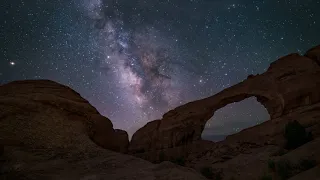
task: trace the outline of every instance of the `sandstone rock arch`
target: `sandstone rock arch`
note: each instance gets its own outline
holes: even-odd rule
[[[161,120],[154,121],[147,124],[133,135],[131,142],[130,151],[135,152],[144,152],[150,150],[162,149],[185,145],[196,140],[201,140],[201,135],[207,122],[214,114],[217,110],[231,103],[238,102],[253,96],[266,108],[271,118],[279,117],[283,113],[284,102],[282,96],[277,91],[277,86],[270,80],[269,80],[262,75],[257,75],[231,87],[222,91],[216,95],[200,100],[188,103],[166,113]]]
[[[201,139],[202,132],[207,121],[213,116],[215,111],[231,103],[240,101],[253,96],[266,108],[269,113],[271,119],[275,119],[281,116],[289,113],[300,107],[310,105],[320,101],[320,69],[318,61],[319,57],[320,45],[308,51],[304,57],[296,53],[285,56],[271,63],[269,67],[265,73],[256,75],[249,75],[247,79],[214,95],[207,98],[191,102],[176,108],[164,114],[162,119],[150,122],[140,129],[133,135],[128,151],[134,154],[139,152],[154,151],[181,146]]]
[[[265,81],[263,76],[258,75],[255,79],[248,79],[217,94],[208,98],[198,101],[193,102],[177,108],[165,114],[162,119],[158,130],[162,135],[158,136],[160,142],[164,142],[165,146],[156,148],[169,148],[187,144],[193,141],[201,140],[201,135],[207,122],[214,114],[218,110],[231,103],[238,102],[251,97],[256,97],[258,102],[260,102],[267,110],[271,118],[275,118],[281,116],[284,107],[284,103],[283,99],[276,90],[276,86],[270,81]]]
[[[214,114],[206,123],[201,135],[201,139],[206,141],[217,142],[225,140],[227,136],[238,133],[245,129],[253,127],[266,121],[270,119],[270,115],[264,105],[259,102],[255,96],[251,96],[241,101],[229,104],[221,108],[216,110]]]

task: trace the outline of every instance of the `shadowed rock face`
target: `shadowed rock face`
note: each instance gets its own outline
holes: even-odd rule
[[[141,159],[131,156],[114,152],[112,151],[126,152],[128,144],[128,136],[125,131],[114,129],[110,120],[102,116],[84,99],[79,94],[67,87],[51,81],[43,80],[29,80],[27,81],[18,81],[0,86],[0,165],[1,179],[21,179],[28,180],[41,179],[74,180],[84,179],[97,180],[105,179],[110,180],[122,179],[123,180],[165,180],[174,179],[197,180],[205,179],[194,170],[182,167],[166,162],[156,165]]]
[[[231,103],[240,101],[253,96],[257,97],[257,99],[269,112],[271,119],[276,119],[292,112],[299,108],[312,105],[320,102],[320,68],[319,64],[320,50],[320,45],[307,52],[305,56],[301,56],[298,54],[291,54],[281,58],[271,64],[267,71],[260,75],[251,75],[245,80],[210,97],[196,101],[188,103],[182,106],[176,108],[164,114],[163,118],[154,122],[150,122],[140,129],[134,134],[130,143],[129,150],[132,154],[148,151],[153,151],[186,145],[201,139],[201,135],[207,121],[213,116],[215,111]]]
[[[1,86],[0,91],[0,109],[1,107],[0,117],[1,121],[0,128],[7,131],[0,131],[1,140],[5,142],[14,141],[18,143],[22,143],[27,147],[31,146],[41,148],[62,148],[74,145],[73,141],[77,140],[68,138],[70,132],[65,131],[64,124],[70,124],[71,127],[75,124],[84,124],[83,134],[87,135],[97,144],[107,149],[125,153],[129,142],[127,137],[127,133],[123,131],[115,131],[111,122],[108,118],[101,116],[96,109],[92,106],[76,92],[68,87],[59,84],[52,81],[44,80],[26,81],[16,81]],[[60,122],[59,116],[60,111],[66,117],[65,122]],[[59,127],[64,134],[57,134],[54,130]],[[51,120],[46,119],[44,114],[51,114]],[[30,133],[36,135],[30,139]],[[38,127],[35,129],[29,128],[32,127]],[[37,124],[37,126],[32,126]]]

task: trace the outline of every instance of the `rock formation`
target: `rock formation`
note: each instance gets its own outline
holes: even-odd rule
[[[191,179],[205,179],[193,170],[175,165],[169,162],[165,162],[158,165],[154,165],[147,161],[130,156],[114,152],[126,152],[128,147],[128,136],[126,132],[121,130],[115,130],[110,120],[102,116],[84,99],[79,94],[67,87],[51,81],[43,80],[26,80],[13,82],[0,86],[0,179],[93,179],[126,179],[130,180],[135,179]]]
[[[210,97],[185,104],[170,111],[164,114],[161,120],[152,121],[148,123],[134,134],[129,146],[129,153],[152,162],[160,162],[164,160],[175,161],[176,158],[183,158],[185,162],[185,166],[191,167],[199,171],[205,166],[213,169],[223,179],[257,179],[269,171],[267,166],[269,159],[281,159],[282,155],[273,156],[280,151],[289,153],[285,157],[295,157],[301,159],[310,157],[320,163],[320,156],[310,149],[319,149],[320,145],[320,97],[320,67],[319,63],[320,51],[320,45],[311,49],[303,56],[296,54],[291,54],[274,61],[269,67],[265,73],[256,75],[251,75],[243,81]],[[252,96],[256,97],[259,102],[266,108],[270,115],[271,119],[259,125],[244,130],[238,133],[228,136],[224,141],[216,143],[201,140],[201,135],[207,121],[213,116],[215,111],[231,103],[243,100]],[[287,152],[284,148],[286,140],[283,135],[286,124],[292,120],[296,120],[306,128],[308,132],[313,134],[315,140],[295,150]]]
[[[182,105],[164,114],[162,119],[149,122],[134,134],[129,144],[127,132],[114,128],[109,119],[100,115],[88,102],[72,89],[54,82],[45,80],[37,80],[17,81],[0,86],[0,161],[1,165],[0,172],[3,179],[162,179],[204,179],[197,171],[211,179],[275,179],[282,177],[297,179],[317,180],[320,160],[320,96],[320,45],[309,50],[304,56],[293,54],[283,57],[272,63],[265,73],[256,75],[249,75],[247,79],[210,97]],[[229,136],[223,141],[215,143],[209,141],[201,140],[201,135],[207,121],[213,116],[215,111],[231,103],[240,101],[253,96],[269,111],[271,120]],[[312,139],[295,149],[285,149],[284,127],[292,120],[299,122],[307,132],[313,135]],[[189,168],[182,167],[166,161],[171,161]],[[137,157],[126,155],[119,153],[128,153]],[[144,160],[158,163],[163,162],[156,165]],[[285,172],[281,172],[283,167],[287,168]]]
[[[33,147],[62,147],[72,143],[69,141],[75,141],[75,139],[68,139],[65,135],[53,133],[50,129],[54,126],[58,126],[62,125],[61,119],[47,122],[41,116],[44,113],[50,113],[53,119],[57,109],[61,110],[67,118],[66,123],[81,122],[85,124],[85,129],[83,133],[88,134],[89,136],[94,142],[107,149],[125,152],[128,145],[128,140],[119,142],[119,136],[123,137],[123,132],[115,131],[111,122],[108,118],[101,116],[98,111],[77,93],[70,88],[56,83],[52,81],[39,80],[37,81],[30,81],[18,81],[6,84],[1,86],[0,93],[1,98],[0,103],[1,110],[0,118],[2,122],[0,126],[8,130],[0,134],[2,138],[7,137],[11,140],[23,143],[27,146],[31,145]],[[21,114],[26,115],[30,118],[40,117],[33,122],[39,121],[39,128],[44,128],[42,129],[31,129],[26,127],[33,125],[28,121],[20,118]],[[38,133],[43,130],[43,133],[48,133],[48,135],[42,134],[42,136],[33,137],[34,139],[29,141],[28,137],[20,136],[21,134]],[[40,126],[42,123],[46,123],[45,127]],[[10,120],[11,127],[6,124]],[[49,141],[51,138],[58,142]]]
[[[210,97],[200,100],[188,103],[164,114],[163,119],[150,122],[140,129],[133,135],[129,150],[132,153],[178,147],[201,139],[201,135],[207,121],[213,116],[215,111],[231,103],[241,101],[254,95],[260,103],[267,109],[272,120],[291,113],[299,108],[313,105],[320,102],[320,68],[319,64],[320,50],[320,45],[307,52],[305,56],[301,56],[298,54],[291,54],[281,58],[271,64],[267,71],[260,75],[250,76],[245,80]]]

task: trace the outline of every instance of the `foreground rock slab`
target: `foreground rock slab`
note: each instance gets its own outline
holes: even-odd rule
[[[84,99],[79,94],[67,87],[52,81],[42,80],[29,80],[25,81],[17,81],[0,86],[0,166],[0,179],[31,179],[84,180],[105,179],[109,180],[120,179],[154,180],[185,179],[206,179],[192,169],[182,167],[166,162],[156,165],[141,159],[131,156],[115,152],[126,152],[128,144],[127,132],[120,130],[115,130],[110,120],[102,116]]]

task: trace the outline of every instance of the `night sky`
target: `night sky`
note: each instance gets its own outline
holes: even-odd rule
[[[4,0],[0,7],[0,51],[0,83],[25,79],[49,79],[68,85],[77,91],[104,115],[111,119],[115,128],[125,129],[130,135],[149,121],[159,119],[167,111],[187,102],[210,96],[245,79],[250,74],[263,73],[271,63],[281,56],[296,52],[303,54],[306,50],[320,43],[320,0],[31,0]],[[243,128],[257,124],[268,119],[268,113],[253,97],[241,102],[229,105],[218,111],[208,123],[203,136],[212,140],[216,136],[224,135],[236,132]]]

